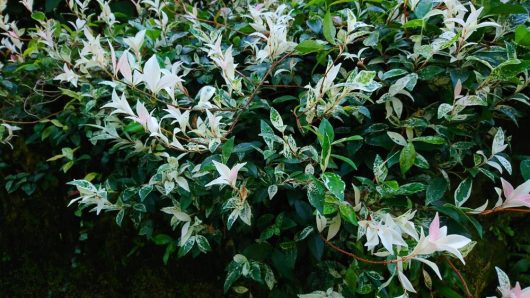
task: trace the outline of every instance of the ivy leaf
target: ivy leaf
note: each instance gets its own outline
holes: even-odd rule
[[[176,245],[175,242],[170,242],[166,247],[163,257],[163,262],[166,266],[168,262],[169,261],[169,257],[173,254],[176,249]]]
[[[36,11],[31,14],[31,18],[37,21],[43,21],[47,18],[46,17],[44,13],[39,11]]]
[[[334,173],[324,173],[321,177],[325,187],[330,191],[333,195],[341,200],[344,200],[345,183],[344,182],[339,175],[338,175]]]
[[[459,185],[455,191],[454,196],[455,200],[455,204],[457,207],[461,207],[469,198],[470,197],[472,188],[473,180],[469,178],[465,178]]]
[[[363,40],[363,45],[367,46],[368,47],[375,47],[378,45],[379,39],[379,32],[377,31],[373,31],[368,37]]]
[[[404,174],[410,170],[410,169],[414,164],[416,157],[416,152],[413,144],[412,143],[408,143],[401,151],[399,160],[401,173]]]
[[[335,29],[330,11],[328,10],[325,15],[323,21],[323,34],[327,41],[330,43],[334,45],[335,43],[336,27]]]

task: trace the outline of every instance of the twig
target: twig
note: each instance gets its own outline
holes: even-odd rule
[[[503,212],[515,212],[526,213],[530,213],[530,209],[511,208],[493,208],[495,209],[491,209],[485,210],[479,213],[478,214],[482,216],[489,215],[494,213]]]
[[[338,252],[353,258],[361,262],[371,264],[383,264],[381,265],[393,264],[406,261],[415,257],[415,255],[414,254],[396,259],[394,260],[372,260],[361,257],[354,254],[350,252],[344,250],[335,245],[326,239],[323,235],[319,233],[319,235],[324,242],[329,246]]]
[[[466,293],[466,297],[471,298],[473,298],[466,281],[460,272],[456,267],[451,260],[446,257],[445,258],[445,259],[449,265],[457,275],[459,278],[464,287]]]

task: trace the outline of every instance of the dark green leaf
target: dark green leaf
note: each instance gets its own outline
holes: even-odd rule
[[[448,184],[446,179],[442,177],[437,177],[433,179],[432,179],[430,183],[428,184],[426,192],[426,205],[428,205],[436,201],[440,200],[443,196],[447,189]]]

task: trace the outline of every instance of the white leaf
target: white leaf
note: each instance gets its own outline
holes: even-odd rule
[[[499,268],[500,267],[495,267],[497,273],[499,285],[499,289],[506,289],[510,290],[511,288],[511,286],[509,278],[506,273]]]
[[[393,141],[397,144],[402,146],[406,146],[407,144],[407,142],[405,138],[400,134],[394,132],[388,131],[387,134],[390,138]]]
[[[460,79],[459,79],[456,84],[454,88],[454,97],[455,99],[458,98],[462,90],[462,83]]]
[[[247,200],[243,204],[243,208],[242,208],[240,213],[239,216],[244,223],[250,226],[251,224],[251,217],[252,215],[250,206]]]
[[[507,159],[500,155],[497,155],[495,156],[500,163],[507,171],[511,176],[512,173],[512,167],[510,163]]]
[[[487,102],[483,99],[481,97],[474,95],[470,95],[472,96],[466,96],[459,99],[455,104],[458,105],[467,107],[468,106],[487,106]]]
[[[502,175],[503,172],[502,167],[496,162],[492,161],[487,161],[486,163],[491,166],[498,170]]]
[[[488,205],[489,201],[487,200],[484,204],[479,207],[476,208],[471,211],[470,211],[466,213],[474,214],[478,214],[485,210],[486,210],[486,209]]]
[[[403,288],[407,291],[414,293],[416,293],[415,289],[414,288],[408,279],[404,274],[402,271],[398,271],[398,277],[401,283]]]
[[[504,144],[505,138],[502,128],[499,128],[497,131],[495,136],[493,140],[492,147],[492,155],[494,155],[503,151],[504,151],[507,146],[507,144]]]
[[[240,212],[240,210],[236,209],[234,209],[229,216],[227,220],[227,227],[229,231],[239,216]]]
[[[391,102],[395,113],[396,113],[397,117],[400,118],[403,110],[403,105],[402,101],[397,98],[392,98]]]
[[[182,177],[177,177],[175,180],[179,186],[188,192],[190,192],[189,187],[187,180]]]
[[[271,185],[268,188],[268,192],[269,198],[271,201],[276,194],[278,190],[278,186],[276,185]]]
[[[340,214],[337,214],[330,223],[330,225],[328,229],[327,239],[328,241],[330,240],[339,232],[341,224],[341,219]]]
[[[319,232],[322,232],[326,226],[327,222],[326,216],[321,215],[318,211],[316,215],[316,220],[317,228]]]
[[[161,70],[157,60],[156,55],[153,55],[145,64],[144,66],[142,79],[146,84],[149,89],[153,92],[156,93],[159,80],[160,80]]]
[[[437,265],[433,262],[423,258],[416,257],[414,259],[419,261],[429,266],[436,274],[439,278],[441,281],[442,277],[441,274]]]
[[[449,113],[453,110],[453,106],[449,104],[445,103],[443,103],[438,107],[438,111],[437,113],[438,119],[444,118]]]

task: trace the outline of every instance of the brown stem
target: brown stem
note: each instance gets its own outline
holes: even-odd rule
[[[354,254],[350,252],[344,250],[335,245],[326,239],[323,235],[319,233],[319,235],[321,238],[325,243],[336,251],[345,255],[353,258],[361,262],[371,264],[383,264],[381,265],[393,264],[401,262],[404,262],[415,257],[415,255],[414,254],[396,259],[394,260],[372,260],[361,257]]]
[[[474,297],[473,296],[470,291],[466,281],[460,272],[456,267],[451,260],[446,257],[446,260],[449,265],[457,275],[459,278],[461,282],[464,287],[466,293],[466,297],[470,298]]]
[[[479,213],[479,215],[483,216],[488,215],[495,213],[502,212],[515,212],[526,213],[530,213],[530,209],[511,208],[496,208],[492,209],[485,210]]]

